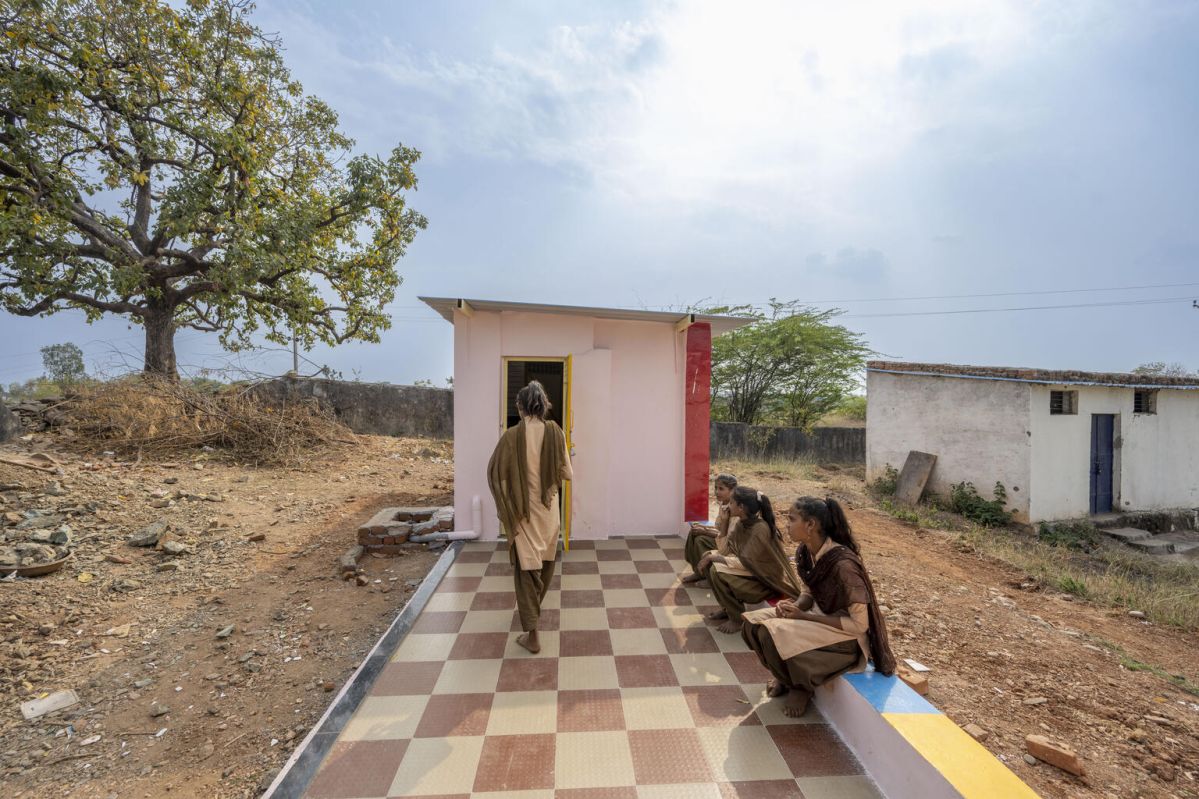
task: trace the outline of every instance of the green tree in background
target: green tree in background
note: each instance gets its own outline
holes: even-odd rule
[[[1167,364],[1166,362],[1158,361],[1156,362],[1150,362],[1140,365],[1133,370],[1133,374],[1137,374],[1149,376],[1174,377],[1192,377],[1196,375],[1184,365],[1177,362]]]
[[[795,302],[783,302],[772,299],[766,312],[749,306],[713,308],[706,312],[752,317],[754,322],[713,340],[712,371],[713,416],[718,419],[754,424],[770,422],[808,428],[839,405],[857,385],[857,377],[871,351],[858,334],[832,322],[841,310],[818,311]]]
[[[86,377],[83,353],[79,347],[72,343],[45,346],[40,350],[46,377],[53,382],[64,388],[74,385]]]
[[[111,313],[131,319],[145,328],[144,369],[149,373],[177,377],[173,334],[181,327],[219,333],[222,344],[232,351],[247,346],[256,330],[282,346],[294,331],[304,346],[353,340],[375,341],[390,324],[384,309],[401,283],[395,265],[426,220],[405,205],[404,194],[415,188],[417,151],[398,145],[388,157],[348,156],[354,142],[339,131],[337,114],[318,98],[307,96],[283,64],[280,44],[249,23],[250,4],[233,0],[194,0],[173,6],[153,0],[0,0],[0,207],[0,306],[17,315],[39,316],[70,308],[82,309],[91,321]]]

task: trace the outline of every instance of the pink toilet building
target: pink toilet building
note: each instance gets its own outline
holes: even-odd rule
[[[424,297],[420,298],[454,326],[454,376],[455,512],[457,529],[475,529],[481,539],[496,539],[501,532],[486,480],[486,465],[501,432],[519,420],[515,406],[516,392],[534,378],[544,384],[555,408],[550,416],[565,428],[573,454],[574,480],[564,488],[564,540],[682,533],[686,521],[708,519],[711,338],[748,323],[744,318],[695,314]]]

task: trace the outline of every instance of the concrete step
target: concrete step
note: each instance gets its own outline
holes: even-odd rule
[[[1128,543],[1139,541],[1152,537],[1150,532],[1141,529],[1124,527],[1125,528],[1101,528],[1101,532],[1123,542]]]
[[[1179,554],[1183,554],[1197,550],[1199,550],[1199,532],[1191,531],[1175,531],[1173,532],[1160,534],[1153,537],[1156,540],[1170,543],[1172,546],[1172,552]]]
[[[1174,553],[1174,542],[1162,540],[1158,537],[1154,536],[1150,536],[1144,539],[1127,541],[1131,546],[1137,549],[1153,554],[1170,554]]]

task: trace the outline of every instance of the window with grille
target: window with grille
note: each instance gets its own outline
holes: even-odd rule
[[[1051,391],[1050,402],[1050,411],[1051,415],[1070,415],[1077,414],[1077,391],[1066,391]]]
[[[1135,390],[1134,395],[1134,413],[1139,414],[1156,414],[1156,400],[1157,392],[1154,390]]]

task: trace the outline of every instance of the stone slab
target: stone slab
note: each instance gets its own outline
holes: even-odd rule
[[[1108,528],[1101,531],[1110,536],[1126,543],[1143,540],[1148,538],[1152,535],[1147,531],[1134,528]]]
[[[896,500],[907,505],[916,505],[923,494],[937,459],[937,455],[911,450],[908,454],[900,474],[896,490]]]

